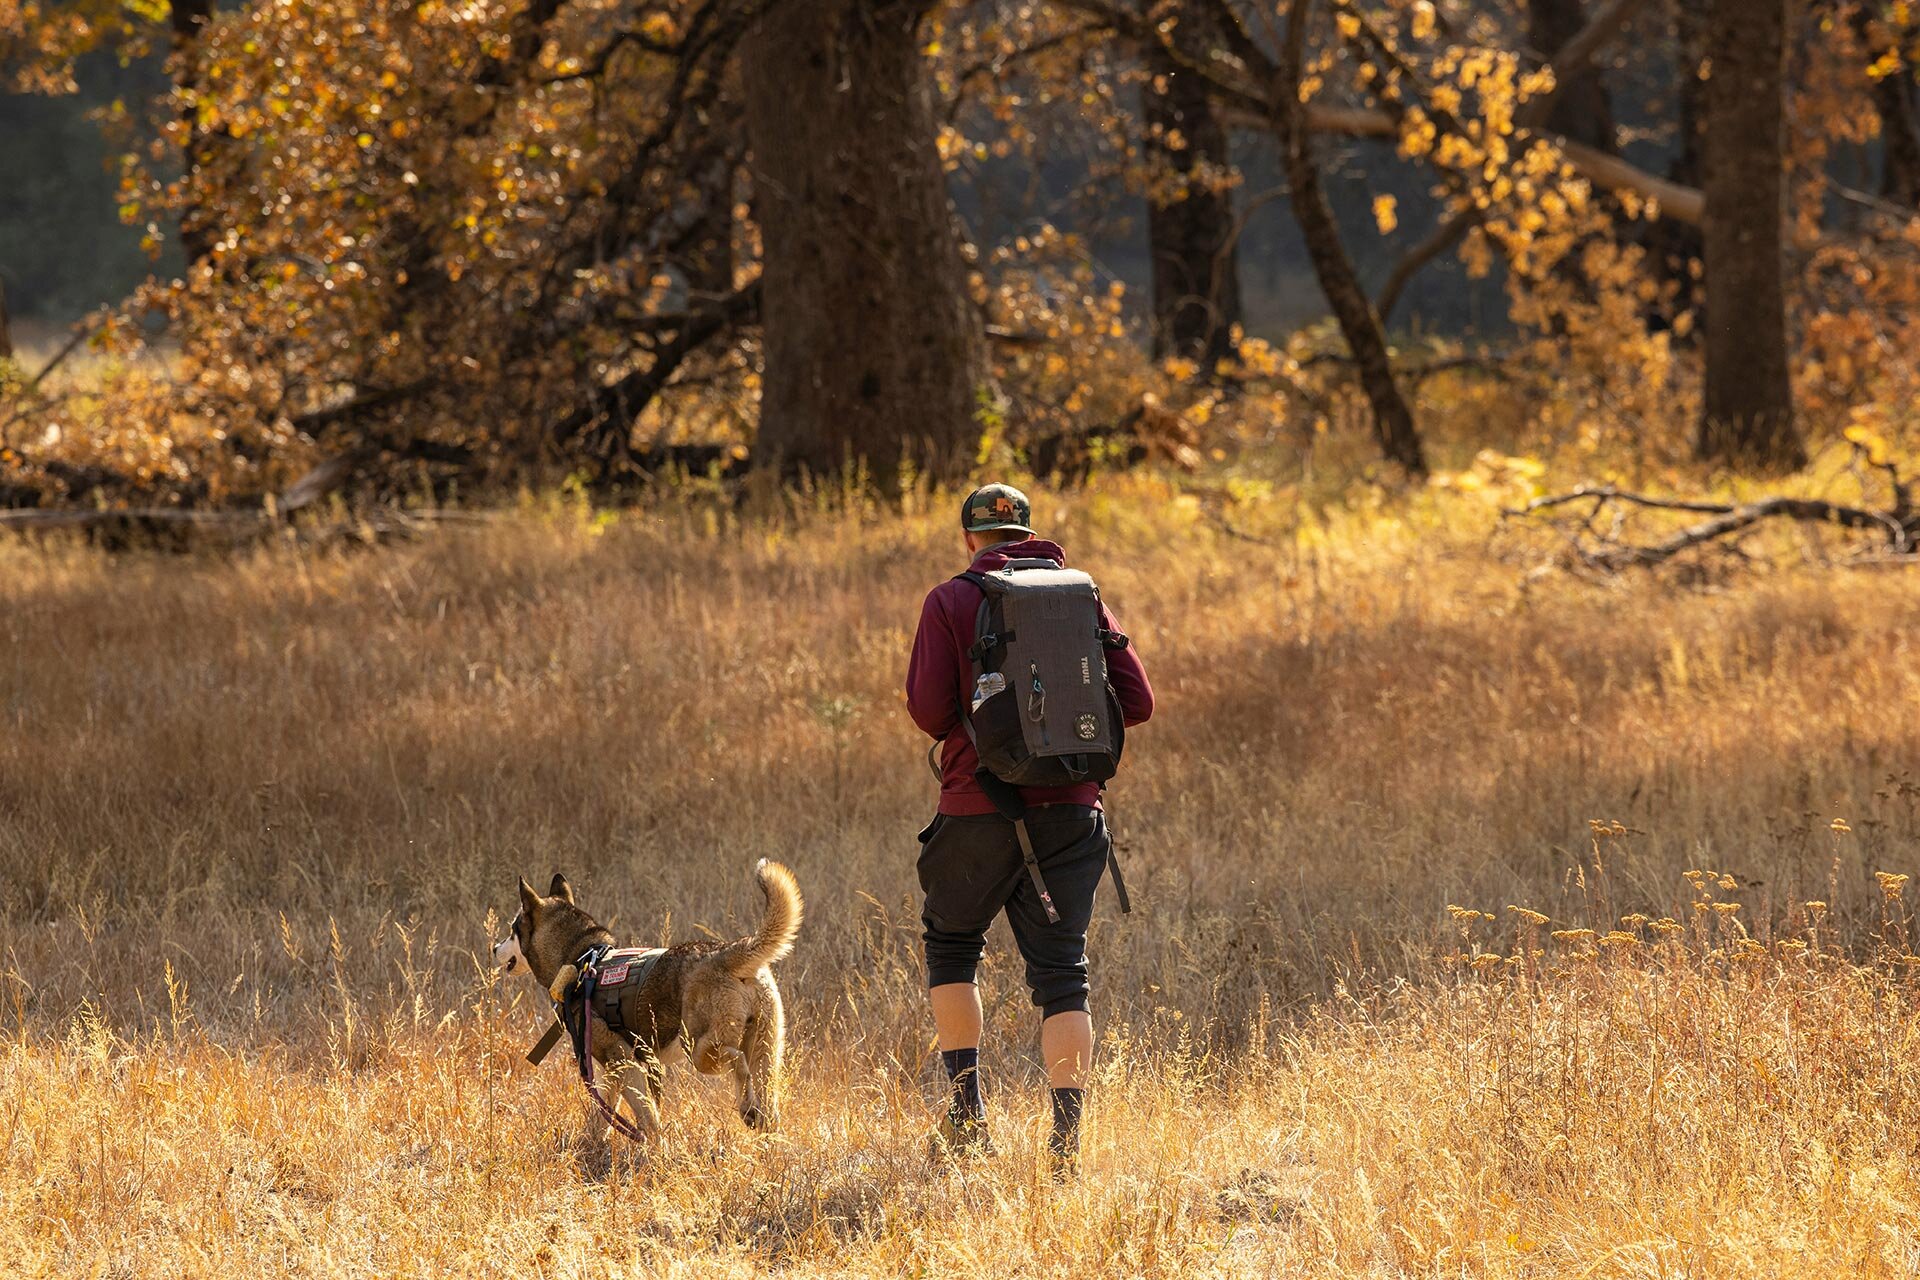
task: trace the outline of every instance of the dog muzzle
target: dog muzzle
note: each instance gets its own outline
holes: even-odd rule
[[[517,937],[509,935],[506,939],[496,944],[493,949],[493,956],[496,967],[506,974],[512,974],[525,964],[525,959]]]

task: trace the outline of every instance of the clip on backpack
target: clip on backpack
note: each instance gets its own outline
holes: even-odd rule
[[[1105,651],[1127,647],[1127,636],[1103,627],[1099,591],[1091,577],[1044,559],[1013,560],[997,571],[958,574],[984,593],[969,654],[975,676],[971,704],[960,711],[981,763],[975,777],[998,812],[1013,823],[1027,869],[1050,923],[1060,920],[1039,869],[1019,788],[1104,783],[1116,773],[1124,745],[1124,718],[1108,678]],[[1123,912],[1131,913],[1131,902],[1110,845],[1109,863]]]

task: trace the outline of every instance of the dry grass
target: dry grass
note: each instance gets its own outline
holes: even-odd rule
[[[1232,534],[1153,478],[1046,501],[1044,513],[1140,638],[1162,698],[1113,802],[1139,916],[1099,915],[1092,940],[1104,1055],[1084,1182],[1057,1192],[1034,1173],[1040,1111],[1031,1014],[1002,936],[984,973],[1003,1155],[965,1179],[930,1175],[918,1147],[937,1090],[918,970],[912,839],[933,794],[896,690],[921,592],[958,565],[943,513],[898,519],[837,507],[745,521],[686,496],[613,521],[538,503],[497,526],[370,553],[260,552],[233,563],[0,544],[0,1027],[0,1255],[25,1274],[573,1275],[656,1274],[1741,1276],[1920,1273],[1920,1116],[1904,887],[1920,831],[1920,592],[1896,574],[1778,568],[1712,591],[1533,579],[1490,555],[1468,500],[1306,520],[1278,504],[1236,507]],[[517,874],[562,870],[635,941],[745,923],[754,858],[789,861],[810,898],[801,948],[781,969],[795,1040],[785,1132],[763,1140],[740,1131],[717,1087],[675,1076],[667,1143],[607,1180],[583,1174],[577,1081],[518,1061],[543,1017],[529,985],[493,983],[480,957]]]

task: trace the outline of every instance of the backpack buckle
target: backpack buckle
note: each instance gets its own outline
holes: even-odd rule
[[[1016,632],[1011,630],[1004,633],[988,633],[980,635],[967,651],[967,658],[972,662],[979,662],[990,650],[1012,642],[1016,637]]]

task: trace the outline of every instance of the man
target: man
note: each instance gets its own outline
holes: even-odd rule
[[[976,679],[970,658],[983,592],[975,583],[958,577],[937,586],[925,600],[906,679],[909,711],[919,727],[942,744],[939,812],[920,836],[919,878],[925,894],[923,925],[930,995],[943,1062],[951,1083],[950,1104],[935,1143],[948,1153],[963,1155],[990,1151],[977,1063],[983,1016],[975,978],[988,927],[1004,909],[1023,958],[1034,1004],[1042,1011],[1041,1048],[1050,1081],[1053,1123],[1049,1146],[1058,1173],[1071,1172],[1079,1148],[1079,1125],[1092,1058],[1093,1039],[1085,942],[1097,886],[1112,854],[1097,783],[1020,790],[1035,856],[1059,919],[1053,921],[1027,869],[1013,823],[1001,815],[975,777],[979,759],[961,715]],[[1017,559],[1044,559],[1065,566],[1062,547],[1034,536],[1028,497],[1008,485],[991,484],[967,496],[961,521],[973,573],[990,573]],[[1152,713],[1153,694],[1135,647],[1107,649],[1108,675],[1127,727],[1144,723]],[[1102,605],[1102,627],[1117,634],[1120,627]]]

